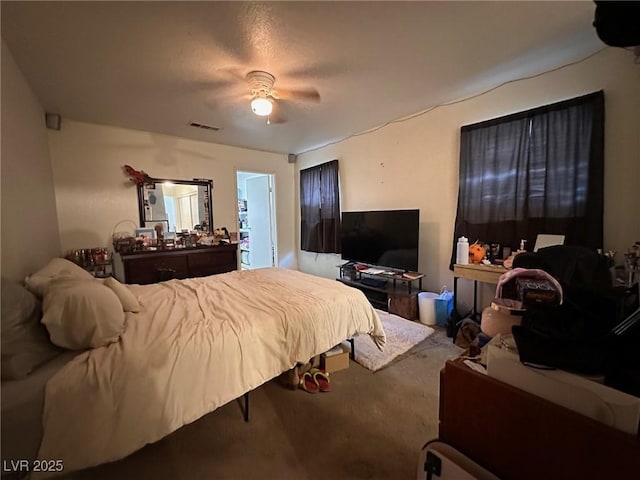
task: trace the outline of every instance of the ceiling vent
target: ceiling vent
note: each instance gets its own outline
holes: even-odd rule
[[[189,124],[190,126],[202,129],[208,130],[217,131],[221,130],[221,128],[216,126],[208,125],[196,122],[190,122]]]

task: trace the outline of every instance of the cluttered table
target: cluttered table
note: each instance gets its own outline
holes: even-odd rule
[[[477,282],[492,284],[497,284],[501,275],[505,273],[507,269],[501,265],[467,264],[454,264],[454,311],[457,312],[457,282],[459,278],[466,279],[474,281],[473,308],[472,313],[472,318],[477,319]]]

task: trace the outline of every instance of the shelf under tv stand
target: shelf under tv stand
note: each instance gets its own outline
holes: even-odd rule
[[[402,278],[400,272],[396,275],[374,274],[368,274],[363,272],[353,271],[343,266],[340,269],[340,276],[337,280],[347,285],[361,290],[365,295],[373,307],[412,320],[418,320],[418,294],[422,288],[422,279],[424,275],[414,279]],[[362,278],[372,278],[386,282],[384,287],[372,286],[362,282]],[[414,288],[414,282],[418,282],[418,288]]]

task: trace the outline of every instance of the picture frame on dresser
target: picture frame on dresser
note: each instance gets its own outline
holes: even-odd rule
[[[152,228],[139,228],[135,230],[135,236],[138,237],[146,236],[152,239],[156,239],[156,234],[154,229]]]

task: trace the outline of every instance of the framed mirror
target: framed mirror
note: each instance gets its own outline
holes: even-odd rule
[[[164,225],[163,231],[170,235],[185,231],[197,230],[208,233],[212,231],[213,220],[212,205],[212,180],[207,179],[181,180],[153,178],[147,177],[145,181],[137,184],[140,225],[141,229],[153,229],[158,224]]]

